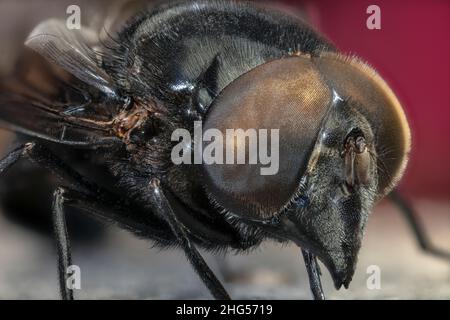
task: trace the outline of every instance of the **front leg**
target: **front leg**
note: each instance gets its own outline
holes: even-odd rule
[[[189,238],[185,230],[183,225],[179,222],[177,217],[173,211],[169,202],[165,196],[162,188],[161,188],[159,179],[153,178],[149,185],[149,198],[151,209],[163,219],[168,224],[179,244],[186,254],[187,258],[194,268],[196,272],[212,294],[217,299],[226,300],[230,299],[229,295],[214,274]]]
[[[310,284],[310,288],[313,294],[315,300],[325,300],[325,296],[323,292],[320,276],[321,274],[317,259],[314,255],[303,249],[302,251],[303,256],[307,270]]]

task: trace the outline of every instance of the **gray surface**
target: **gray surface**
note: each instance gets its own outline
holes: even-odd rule
[[[206,298],[210,297],[187,263],[182,253],[177,250],[161,251],[151,248],[151,243],[137,239],[123,231],[110,227],[104,241],[74,248],[74,262],[82,268],[82,289],[76,292],[77,298],[123,298],[127,299]],[[370,220],[355,276],[349,290],[334,291],[328,272],[324,268],[324,286],[329,299],[398,299],[415,298],[450,299],[450,264],[423,254],[418,250],[405,223],[389,204],[384,203],[379,206]],[[229,280],[225,284],[234,298],[249,298],[310,299],[307,278],[303,263],[299,257],[299,250],[294,246],[281,247],[275,244],[267,243],[254,252],[244,255],[218,257],[204,254],[212,268]],[[0,226],[0,298],[47,299],[58,298],[57,290],[55,257],[50,240],[1,219]],[[450,203],[418,202],[417,207],[427,215],[422,215],[435,243],[450,250]],[[366,286],[366,267],[373,264],[381,267],[381,290],[368,290]]]

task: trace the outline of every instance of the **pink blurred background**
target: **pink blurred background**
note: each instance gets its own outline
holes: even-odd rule
[[[450,199],[450,150],[449,146],[450,128],[450,0],[434,0],[430,1],[420,0],[409,1],[395,0],[347,0],[343,1],[321,0],[285,0],[284,3],[306,11],[313,25],[334,42],[339,49],[346,53],[354,53],[373,65],[392,87],[403,104],[412,127],[413,139],[413,146],[409,165],[401,185],[401,190],[409,196],[424,196]],[[366,26],[366,21],[370,14],[366,13],[367,6],[377,4],[381,10],[381,30],[369,30]]]

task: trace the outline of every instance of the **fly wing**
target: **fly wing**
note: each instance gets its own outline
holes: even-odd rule
[[[120,97],[114,84],[107,72],[101,68],[101,56],[93,49],[96,44],[95,33],[89,29],[77,30],[68,30],[62,22],[55,20],[48,20],[37,26],[32,32],[26,42],[27,46],[33,50],[25,50],[12,77],[2,79],[0,86],[0,122],[4,127],[33,136],[65,144],[90,145],[97,145],[104,142],[115,140],[112,130],[112,122],[119,109],[123,107],[124,102]]]
[[[34,29],[25,42],[26,46],[37,52],[51,62],[62,68],[80,80],[96,88],[109,96],[117,96],[117,92],[109,75],[99,66],[101,55],[92,48],[98,40],[96,33],[92,30],[87,28],[69,30],[63,21],[51,19],[40,24]]]
[[[73,81],[68,83],[64,82],[64,77],[59,78],[56,74],[37,73],[31,74],[29,79],[18,81],[14,79],[9,79],[6,84],[1,85],[0,102],[0,126],[35,137],[66,144],[91,145],[113,139],[110,122],[111,116],[105,113],[106,108],[93,103],[84,88],[75,86]]]
[[[76,125],[76,121],[62,121],[60,116],[39,109],[42,107],[30,101],[10,100],[6,101],[0,100],[0,108],[4,109],[4,106],[12,106],[19,111],[7,109],[8,116],[14,114],[14,121],[6,121],[0,118],[0,125],[5,128],[30,136],[58,143],[83,147],[97,147],[101,145],[107,145],[112,144],[117,140],[113,137],[103,137],[103,132],[97,132],[98,128],[85,126],[80,126]],[[4,117],[4,111],[2,111],[0,117]],[[29,117],[32,113],[32,118]]]

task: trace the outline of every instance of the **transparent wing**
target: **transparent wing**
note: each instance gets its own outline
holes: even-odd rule
[[[13,76],[2,80],[0,84],[0,125],[5,128],[40,138],[65,144],[78,145],[97,145],[115,140],[111,127],[112,120],[117,112],[114,107],[104,102],[96,89],[88,86],[83,82],[61,68],[48,62],[32,51],[25,51],[19,62]]]
[[[36,27],[31,33],[24,44],[44,57],[49,61],[59,66],[80,80],[96,88],[109,96],[117,97],[117,91],[110,77],[99,65],[99,56],[90,45],[94,45],[98,40],[95,32],[88,28],[76,29],[72,30],[68,29],[63,21],[52,19],[43,22]]]

